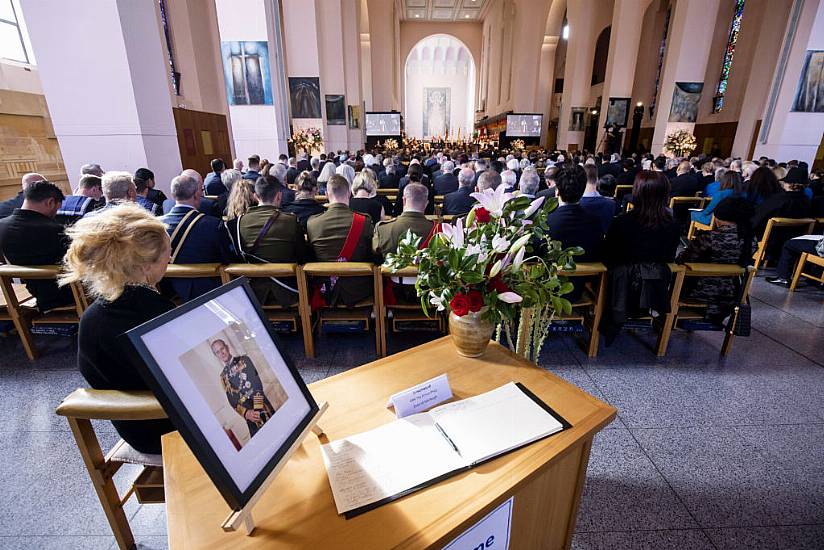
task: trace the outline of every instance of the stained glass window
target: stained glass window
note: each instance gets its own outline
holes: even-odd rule
[[[664,56],[666,49],[667,40],[672,8],[670,6],[667,10],[665,17],[663,35],[659,48],[657,69],[654,90],[649,109],[650,117],[654,116],[663,68]]]
[[[735,8],[730,28],[727,42],[724,54],[719,80],[713,100],[713,113],[721,112],[724,106],[724,100],[733,60],[736,45],[739,35],[745,4],[745,0],[733,0],[735,3]]]

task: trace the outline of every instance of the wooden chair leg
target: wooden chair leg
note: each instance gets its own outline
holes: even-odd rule
[[[313,329],[308,280],[301,266],[297,266],[296,277],[299,293],[299,309],[305,354],[307,358],[315,358]]]
[[[376,343],[376,357],[385,357],[386,353],[385,332],[385,322],[382,317],[383,311],[383,290],[382,285],[383,279],[381,273],[380,266],[375,266],[373,270],[373,291],[374,295],[373,304],[373,309],[375,317],[375,322],[374,326]]]
[[[596,358],[598,351],[600,331],[599,330],[599,325],[602,317],[604,304],[606,284],[606,273],[601,273],[600,277],[599,288],[592,323],[590,339],[587,353],[589,358]]]
[[[126,516],[121,503],[121,499],[107,467],[100,445],[89,420],[69,417],[68,421],[93,485],[118,545],[121,550],[127,550],[135,547],[134,538]]]
[[[727,356],[731,348],[735,335],[730,331],[725,331],[725,336],[722,345],[720,354],[723,358]]]
[[[809,255],[808,253],[802,253],[797,263],[792,279],[789,289],[792,292],[794,292],[799,281],[805,264]]]
[[[657,357],[662,357],[666,355],[669,341],[674,325],[677,319],[679,299],[685,276],[684,270],[676,272],[675,281],[673,285],[670,312],[665,316],[657,344],[656,351]]]
[[[4,278],[0,278],[0,286],[2,290],[12,322],[20,337],[26,354],[29,359],[33,361],[38,357],[38,352],[34,343],[30,328],[30,322],[22,313],[19,302],[13,288],[11,279]]]

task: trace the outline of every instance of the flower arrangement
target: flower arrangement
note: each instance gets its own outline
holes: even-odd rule
[[[505,337],[509,348],[527,358],[537,360],[547,333],[547,328],[556,314],[571,311],[571,303],[562,296],[573,290],[573,285],[558,273],[562,270],[575,270],[573,256],[583,252],[578,248],[562,248],[560,242],[551,240],[547,234],[546,216],[557,206],[557,199],[515,197],[500,186],[496,189],[471,194],[478,202],[464,220],[459,219],[453,224],[442,224],[441,231],[433,236],[425,248],[419,249],[421,239],[408,232],[402,239],[395,254],[388,254],[384,265],[395,271],[410,265],[418,266],[416,288],[424,312],[429,316],[431,307],[442,313],[448,308],[459,318],[472,312],[479,314],[481,319],[497,326],[497,338],[499,342]]]
[[[300,151],[305,151],[308,155],[314,152],[323,150],[323,139],[320,129],[316,128],[307,128],[303,129],[299,129],[294,132],[289,142],[294,148],[296,153]]]
[[[511,146],[513,150],[518,151],[523,151],[525,148],[525,143],[523,139],[516,139],[511,142]]]
[[[389,152],[393,152],[399,150],[399,145],[396,139],[392,138],[388,138],[383,143],[383,147],[384,151]]]
[[[694,135],[685,129],[679,129],[667,135],[663,147],[665,152],[677,157],[684,157],[693,152],[697,145],[697,141]]]

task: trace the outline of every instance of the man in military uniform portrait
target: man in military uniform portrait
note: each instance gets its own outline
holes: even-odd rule
[[[246,421],[251,436],[252,438],[276,411],[263,391],[263,383],[255,366],[251,359],[247,355],[233,356],[227,343],[219,338],[210,343],[213,354],[224,364],[220,377],[229,405]]]

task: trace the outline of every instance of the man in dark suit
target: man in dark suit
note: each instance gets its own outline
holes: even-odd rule
[[[0,221],[0,253],[9,263],[26,266],[43,265],[53,265],[61,262],[68,247],[68,240],[65,235],[63,225],[56,222],[54,218],[64,199],[63,194],[57,186],[45,180],[40,180],[29,184],[25,187],[23,203],[9,216]],[[73,299],[71,289],[67,287],[59,288],[54,280],[25,280],[26,287],[36,299],[38,309],[43,312],[72,303]]]
[[[205,194],[217,196],[228,193],[228,190],[222,182],[221,175],[225,168],[225,162],[221,159],[212,159],[211,164],[212,171],[207,175],[204,181]]]
[[[458,189],[458,178],[454,174],[454,163],[451,161],[445,161],[441,166],[442,172],[434,178],[434,188],[436,195],[445,195],[453,192]]]
[[[243,175],[243,179],[246,179],[255,182],[260,175],[259,173],[260,165],[260,159],[258,155],[254,155],[248,158],[247,171]]]
[[[296,167],[299,173],[305,171],[312,171],[312,166],[310,160],[307,159],[306,153],[301,153],[298,158]]]
[[[399,186],[400,176],[397,172],[397,166],[391,162],[388,158],[387,161],[384,161],[385,167],[385,171],[379,175],[379,188],[384,189],[397,189]]]
[[[475,172],[470,168],[464,168],[459,172],[458,179],[459,189],[444,196],[443,213],[449,215],[463,215],[468,213],[476,201],[470,195],[474,192],[475,182]]]
[[[37,173],[28,173],[23,176],[21,181],[22,187],[21,191],[14,197],[3,202],[0,202],[0,219],[10,216],[15,210],[21,208],[24,201],[24,196],[26,188],[34,182],[46,180],[43,176]]]
[[[220,218],[223,214],[228,198],[228,193],[218,196],[218,200],[214,200],[201,197],[200,203],[197,209],[201,212],[209,216]],[[187,169],[180,173],[196,180],[203,188],[203,181],[200,173],[193,169]],[[169,213],[177,203],[173,198],[164,201],[162,207],[162,211],[164,215]]]
[[[587,212],[600,220],[602,232],[605,234],[612,222],[617,210],[615,200],[611,197],[607,197],[601,196],[597,189],[599,180],[596,167],[592,165],[585,165],[584,170],[587,178],[585,190],[579,202],[580,206]]]
[[[701,182],[692,169],[692,165],[688,161],[684,160],[677,166],[676,175],[671,181],[671,188],[670,197],[694,197],[702,188]]]
[[[286,178],[285,185],[293,185],[297,178],[300,173],[299,169],[297,167],[297,162],[294,156],[288,159],[288,166],[285,178]]]
[[[616,185],[633,185],[637,169],[635,163],[632,159],[625,159],[622,164],[623,171],[620,174],[616,175]]]
[[[57,213],[55,220],[59,223],[66,226],[71,225],[88,213],[104,206],[105,202],[102,189],[102,181],[100,177],[92,175],[83,175],[80,180],[75,194],[65,197],[61,206]]]
[[[327,182],[327,195],[329,199],[329,206],[326,212],[309,218],[307,225],[307,237],[318,261],[339,261],[370,262],[375,261],[372,250],[373,226],[370,217],[353,212],[349,207],[350,189],[348,181],[343,177],[336,174]],[[338,279],[330,292],[326,292],[326,302],[333,305],[340,302],[350,307],[373,295],[373,282],[371,277],[347,277]],[[349,251],[344,250],[346,242],[351,238],[355,246]],[[359,222],[355,224],[355,216],[360,216]],[[351,251],[348,257],[343,254]]]
[[[579,204],[586,187],[587,177],[584,169],[579,166],[564,166],[555,177],[559,200],[559,206],[547,216],[547,221],[549,228],[548,234],[552,239],[560,241],[564,247],[580,246],[585,250],[584,255],[575,257],[576,261],[586,262],[597,261],[601,259],[604,236],[601,219],[586,210]]]
[[[172,256],[170,263],[175,264],[229,263],[236,258],[231,250],[228,235],[220,219],[198,211],[202,195],[202,187],[199,181],[185,172],[174,178],[171,183],[171,193],[175,200],[175,204],[168,214],[161,217],[171,238]],[[167,280],[168,287],[163,290],[171,290],[183,300],[188,301],[208,291],[220,286],[220,278],[194,278],[192,279],[173,279]]]

